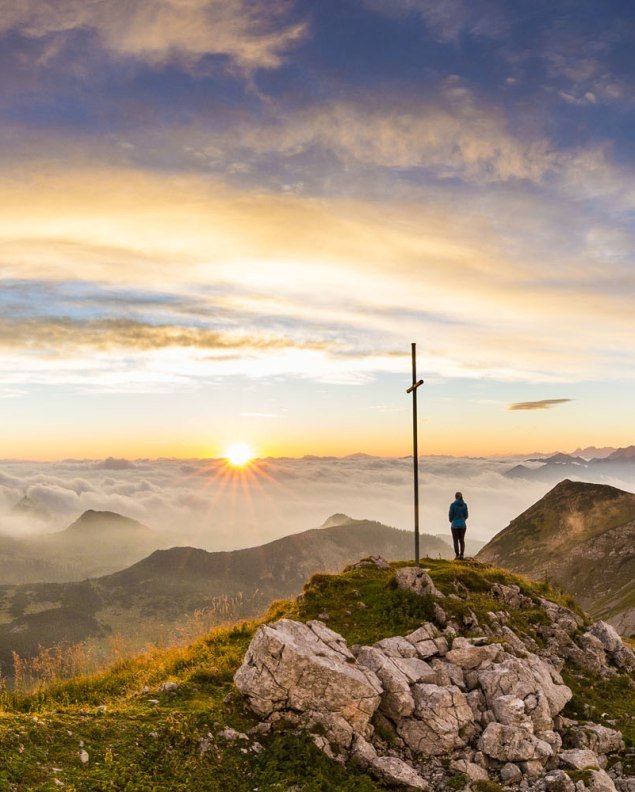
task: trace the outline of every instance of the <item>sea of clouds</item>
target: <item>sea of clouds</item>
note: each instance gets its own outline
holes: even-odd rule
[[[254,461],[246,472],[231,470],[224,460],[71,460],[56,462],[0,461],[0,532],[16,536],[63,529],[88,509],[114,511],[140,521],[161,533],[161,544],[192,545],[211,550],[226,550],[257,545],[285,535],[320,526],[332,513],[341,512],[353,517],[376,520],[403,529],[412,529],[412,458],[386,458],[356,455],[342,458],[327,457],[273,458]],[[469,532],[473,539],[487,540],[554,486],[547,482],[510,479],[504,474],[520,460],[435,457],[422,460],[420,468],[421,531],[432,534],[448,532],[447,509],[456,489],[462,490],[470,508]],[[49,513],[47,519],[13,512],[12,508],[25,494]],[[625,488],[625,481],[601,481]]]

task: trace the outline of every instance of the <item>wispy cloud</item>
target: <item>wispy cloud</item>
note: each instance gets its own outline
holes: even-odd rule
[[[279,67],[285,54],[306,32],[306,24],[289,19],[292,3],[288,0],[147,0],[101,2],[87,2],[83,0],[53,0],[43,3],[38,0],[22,0],[15,3],[3,3],[0,9],[0,32],[15,31],[30,39],[59,36],[74,31],[94,31],[106,49],[115,54],[135,57],[158,65],[173,61],[182,63],[195,62],[206,56],[223,56],[244,69]]]
[[[573,401],[571,398],[562,398],[560,399],[547,399],[534,401],[513,403],[508,406],[508,410],[515,411],[523,411],[544,410],[549,409],[555,406]]]

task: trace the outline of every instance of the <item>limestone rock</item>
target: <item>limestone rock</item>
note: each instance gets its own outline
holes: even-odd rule
[[[389,563],[379,555],[372,555],[367,558],[362,559],[350,567],[352,569],[360,569],[372,567],[384,570],[392,569]]]
[[[413,697],[410,688],[410,681],[401,669],[397,667],[393,658],[388,657],[375,647],[362,647],[357,656],[357,661],[360,666],[367,668],[376,674],[383,688],[380,707],[381,711],[389,717],[396,720],[403,717],[407,717],[413,714],[415,706]]]
[[[444,594],[437,589],[429,575],[419,567],[404,567],[397,570],[396,577],[396,583],[399,588],[411,591],[416,594],[422,596],[430,596],[434,598],[440,599],[444,598]]]
[[[571,778],[563,770],[554,770],[546,775],[544,780],[546,792],[574,792],[575,788],[575,785]]]
[[[570,749],[564,751],[559,755],[559,759],[562,765],[577,770],[583,770],[591,768],[599,768],[598,755],[590,749]]]
[[[590,792],[616,792],[615,784],[609,775],[605,771],[600,769],[591,771],[589,781],[585,784],[586,788]]]
[[[464,694],[456,686],[444,687],[428,684],[417,684],[412,687],[415,704],[415,718],[403,720],[396,725],[396,731],[415,755],[424,756],[439,755],[467,745],[467,740],[463,730],[473,723],[472,711]]]
[[[454,771],[465,775],[472,781],[485,781],[489,780],[489,774],[483,767],[473,762],[463,759],[452,761],[450,766]]]
[[[369,734],[371,717],[380,704],[381,683],[374,672],[356,663],[343,638],[319,622],[301,623],[284,619],[269,625],[262,625],[257,631],[246,654],[244,662],[235,674],[234,682],[256,713],[266,718],[276,713],[292,712],[298,714],[317,713],[314,719],[333,731],[336,742],[350,742],[353,730],[363,735]]]
[[[381,779],[391,784],[403,786],[413,789],[425,790],[429,788],[426,782],[412,767],[402,760],[396,757],[379,756],[373,746],[366,740],[356,735],[352,753],[362,765],[370,770]]]
[[[487,755],[500,761],[507,762],[545,760],[552,755],[552,749],[547,743],[538,739],[526,729],[518,726],[500,724],[493,722],[488,725],[478,741],[479,748]]]
[[[513,763],[509,762],[504,764],[500,771],[500,777],[504,784],[514,784],[519,782],[522,777],[522,773],[519,767]]]
[[[624,743],[622,734],[618,731],[598,724],[589,723],[582,725],[574,725],[569,727],[566,733],[565,743],[572,748],[587,748],[593,751],[597,754],[606,754],[620,751],[624,749]]]
[[[481,646],[475,646],[466,639],[461,637],[458,637],[453,640],[452,648],[446,655],[447,660],[459,666],[464,669],[474,669],[488,662],[492,662],[497,656],[501,650],[501,646],[496,644]]]
[[[620,637],[614,627],[607,623],[601,620],[594,623],[588,631],[596,637],[597,637],[606,651],[613,652],[620,648],[623,645]]]
[[[491,588],[490,592],[493,598],[497,599],[501,602],[513,608],[531,608],[534,604],[530,597],[523,595],[519,586],[515,585],[506,585],[494,583]]]

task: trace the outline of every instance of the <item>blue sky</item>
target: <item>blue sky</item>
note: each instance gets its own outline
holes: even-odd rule
[[[312,3],[295,0],[97,0],[24,0],[0,9],[0,308],[0,403],[6,420],[5,456],[51,458],[70,456],[219,454],[233,440],[251,442],[258,453],[408,453],[408,345],[417,340],[426,395],[422,408],[429,449],[438,453],[505,453],[633,442],[634,232],[635,8],[627,2],[503,2],[472,0],[345,0]],[[535,410],[509,411],[510,403],[536,401]]]

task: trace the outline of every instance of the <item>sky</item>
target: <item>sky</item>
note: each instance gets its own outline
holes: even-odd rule
[[[410,452],[410,344],[417,341],[421,453],[482,456],[572,449],[588,445],[626,446],[634,442],[635,339],[635,6],[612,0],[188,0],[0,0],[0,457],[18,459],[220,457],[231,442],[248,442],[258,456],[344,455],[357,452],[398,457]]]

